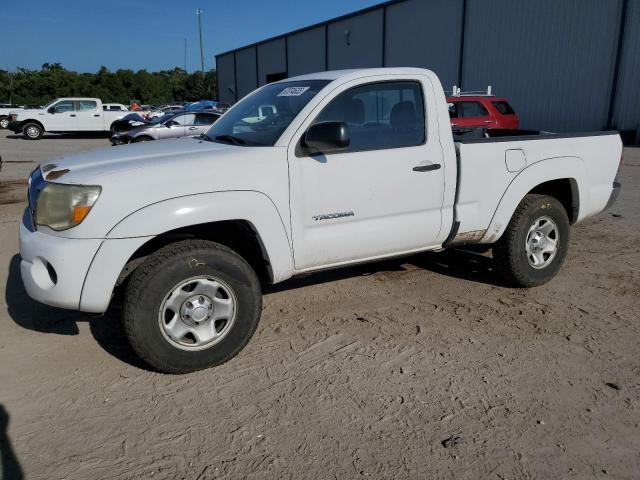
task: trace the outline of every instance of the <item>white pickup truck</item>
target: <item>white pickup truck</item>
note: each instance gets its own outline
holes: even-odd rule
[[[277,283],[313,271],[473,243],[492,244],[496,268],[512,285],[530,287],[544,284],[559,271],[569,248],[570,226],[602,211],[615,199],[622,144],[617,132],[585,134],[533,134],[454,141],[443,88],[435,74],[425,69],[398,68],[323,72],[265,85],[240,101],[215,123],[205,136],[125,146],[64,157],[36,169],[30,177],[29,202],[20,228],[21,274],[29,296],[49,305],[95,313],[106,312],[116,287],[124,293],[123,320],[128,338],[138,355],[160,372],[182,373],[220,364],[237,354],[252,336],[261,314],[261,282]],[[264,105],[277,107],[257,123],[257,114]]]
[[[129,110],[105,110],[100,99],[94,98],[57,98],[40,109],[13,110],[10,114],[7,128],[17,134],[22,133],[27,139],[36,140],[41,139],[45,132],[56,133],[103,132],[110,132],[112,123],[128,114]]]

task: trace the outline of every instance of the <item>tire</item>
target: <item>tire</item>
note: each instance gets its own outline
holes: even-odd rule
[[[42,138],[44,134],[44,129],[37,123],[31,122],[24,125],[22,130],[23,134],[27,139],[32,140],[38,140]]]
[[[7,128],[9,124],[9,118],[5,116],[1,116],[3,117],[0,117],[0,129],[7,129]]]
[[[552,197],[538,194],[528,194],[521,202],[514,213],[501,239],[494,245],[493,252],[496,270],[508,283],[520,287],[534,287],[548,282],[558,273],[567,255],[570,239],[570,224],[566,210],[558,200]]]
[[[174,374],[187,373],[222,364],[235,356],[248,342],[257,327],[261,313],[262,303],[260,283],[254,271],[245,260],[229,248],[210,241],[196,240],[184,240],[164,247],[148,257],[142,265],[135,270],[126,288],[123,309],[124,330],[131,345],[140,358],[157,371]],[[213,332],[217,335],[204,342]]]
[[[153,141],[154,139],[150,137],[146,136],[140,136],[142,137],[137,137],[134,141],[134,143],[137,143],[149,141]]]

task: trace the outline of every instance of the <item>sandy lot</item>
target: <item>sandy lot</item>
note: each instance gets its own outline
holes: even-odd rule
[[[249,346],[225,366],[185,376],[169,376],[150,372],[134,357],[123,336],[116,307],[100,318],[41,306],[27,298],[20,280],[17,231],[24,200],[24,186],[20,182],[35,164],[65,152],[107,146],[107,139],[46,139],[36,143],[12,138],[0,133],[0,154],[6,162],[0,177],[0,327],[0,444],[5,479],[22,473],[29,479],[230,478],[420,478],[493,479],[638,478],[640,470],[640,354],[640,149],[626,149],[622,196],[613,209],[573,229],[572,246],[564,269],[551,284],[531,290],[508,289],[493,275],[491,258],[464,251],[430,254],[327,273],[288,282],[266,292],[262,321]]]

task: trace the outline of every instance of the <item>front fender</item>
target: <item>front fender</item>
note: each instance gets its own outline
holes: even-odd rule
[[[169,199],[146,206],[130,214],[118,222],[107,234],[93,260],[85,279],[81,300],[81,310],[85,311],[98,312],[106,310],[112,292],[123,267],[137,249],[160,234],[179,228],[227,220],[243,220],[249,222],[257,233],[269,259],[274,284],[290,278],[293,272],[293,260],[291,244],[286,232],[282,218],[270,198],[262,193],[255,191],[228,191],[192,195]]]
[[[501,237],[520,202],[531,190],[543,183],[554,180],[565,179],[574,180],[578,190],[580,206],[589,205],[589,193],[586,168],[582,159],[578,157],[556,157],[539,161],[523,169],[510,183],[500,201],[481,243],[494,243]],[[579,208],[578,222],[586,216],[586,209]]]

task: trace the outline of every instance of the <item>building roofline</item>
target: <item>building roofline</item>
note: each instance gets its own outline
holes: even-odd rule
[[[406,0],[387,0],[387,1],[337,17],[291,31],[246,45],[231,49],[215,55],[216,60],[217,58],[242,50],[255,47],[274,41],[286,38],[293,35],[325,26],[329,24],[380,9],[392,5],[408,1]]]

